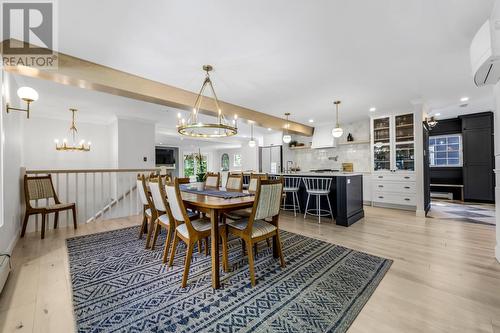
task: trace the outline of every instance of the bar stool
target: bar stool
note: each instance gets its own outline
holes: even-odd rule
[[[298,196],[299,186],[300,188],[301,177],[289,176],[284,176],[284,186],[283,190],[284,196],[282,206],[281,205],[282,210],[294,210],[294,216],[296,216],[298,210],[300,213],[300,205]],[[292,197],[292,203],[287,203],[287,199],[289,192]]]
[[[326,216],[330,216],[334,218],[329,197],[330,190],[331,186],[332,178],[311,178],[307,177],[302,179],[303,180],[308,194],[305,211],[304,217],[305,219],[307,214],[318,217],[318,223],[321,223],[321,217]],[[326,196],[329,208],[329,210],[321,209],[321,196]],[[316,197],[316,209],[309,209],[309,201],[311,196]]]

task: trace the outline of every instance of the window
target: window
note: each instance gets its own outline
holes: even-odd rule
[[[430,167],[462,167],[462,139],[461,134],[450,134],[452,135],[433,136],[429,138],[429,149]]]
[[[184,177],[189,177],[194,176],[199,173],[205,173],[207,170],[207,164],[208,156],[204,154],[201,154],[201,161],[198,153],[191,153],[187,154],[184,154]]]
[[[235,154],[234,157],[233,166],[236,167],[241,167],[241,155],[239,154]]]

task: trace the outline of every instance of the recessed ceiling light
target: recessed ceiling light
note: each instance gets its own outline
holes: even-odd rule
[[[440,116],[442,114],[440,113],[436,113],[435,116]]]
[[[243,138],[247,138],[247,135],[243,135]]]
[[[368,110],[371,112],[375,112],[377,109],[374,107],[372,107]]]
[[[469,99],[469,97],[463,97],[459,100],[462,102],[467,102]]]
[[[273,130],[271,128],[267,128],[268,132],[269,131]]]
[[[314,119],[309,119],[309,123],[314,123]]]

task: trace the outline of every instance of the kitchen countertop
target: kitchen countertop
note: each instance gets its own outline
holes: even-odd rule
[[[361,172],[306,172],[298,171],[300,172],[280,173],[269,173],[272,175],[294,176],[301,176],[320,177],[340,177],[357,176],[361,176],[364,174]]]

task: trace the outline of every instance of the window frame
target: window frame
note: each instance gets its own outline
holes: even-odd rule
[[[455,133],[451,134],[436,135],[429,136],[429,166],[432,168],[463,168],[463,139],[461,133]],[[458,142],[459,147],[458,152],[458,158],[459,164],[449,164],[449,159],[457,159],[454,157],[449,158],[447,148],[443,151],[438,151],[434,149],[437,146],[443,146],[447,147],[450,145],[456,145],[457,143],[453,143],[451,144],[447,142],[449,137],[458,137]],[[435,155],[437,153],[441,153],[442,152],[446,153],[446,164],[442,165],[434,164],[436,159],[444,159],[442,158],[436,158]],[[431,139],[438,140],[443,138],[446,138],[446,144],[441,144],[437,145],[435,144],[431,144]]]
[[[241,154],[237,153],[236,152],[233,156],[233,167],[240,167],[241,169]],[[237,157],[238,155],[238,162],[239,162],[238,164],[236,163]]]

